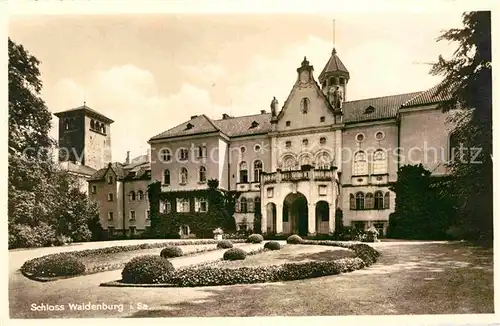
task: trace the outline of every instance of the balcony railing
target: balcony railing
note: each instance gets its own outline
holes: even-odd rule
[[[314,180],[315,181],[331,181],[335,180],[336,174],[336,170],[289,170],[287,171],[279,171],[271,173],[262,173],[262,181],[263,185],[274,183],[287,182],[294,182]]]

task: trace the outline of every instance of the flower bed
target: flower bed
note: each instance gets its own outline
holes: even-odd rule
[[[349,244],[332,241],[322,241],[304,240],[300,244],[311,245],[336,246],[347,248],[352,250],[356,253],[356,258],[343,258],[330,261],[314,261],[295,263],[286,263],[282,265],[276,265],[252,267],[227,268],[207,265],[208,266],[196,266],[178,270],[169,278],[164,281],[183,287],[243,284],[298,280],[301,279],[333,275],[352,271],[363,268],[372,264],[377,260],[379,253],[371,247],[365,244]]]
[[[63,277],[71,277],[118,269],[122,268],[127,262],[114,263],[110,263],[105,260],[93,266],[86,266],[84,257],[95,257],[115,254],[132,251],[136,251],[152,249],[157,249],[169,246],[204,245],[211,244],[217,245],[218,241],[214,240],[205,240],[181,241],[171,241],[158,243],[110,247],[95,249],[90,249],[65,253],[50,254],[32,259],[25,262],[20,269],[22,274],[27,277],[39,281],[49,281],[56,280]],[[70,275],[64,272],[62,268],[51,268],[52,272],[48,273],[43,271],[47,269],[45,265],[54,261],[62,261],[61,258],[68,259],[66,256],[70,256],[74,258],[85,267],[82,271],[81,267],[74,273]],[[186,256],[219,249],[215,246],[212,248],[204,248],[190,252]],[[244,243],[246,240],[233,240],[232,243]]]
[[[191,287],[259,283],[297,280],[301,279],[333,275],[353,271],[370,265],[377,261],[379,253],[371,247],[365,244],[353,244],[330,241],[321,241],[303,240],[300,244],[310,245],[337,246],[347,248],[354,251],[356,257],[352,258],[342,258],[329,261],[311,261],[295,263],[287,263],[280,265],[230,268],[218,266],[220,261],[196,265],[179,269],[169,275],[155,283],[165,283],[169,286]],[[248,255],[254,255],[269,250],[261,247],[260,249],[249,252]]]

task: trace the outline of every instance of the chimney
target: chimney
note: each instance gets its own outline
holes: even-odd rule
[[[128,164],[126,165],[130,164],[130,151],[127,151],[127,155],[126,157],[125,164]]]
[[[197,115],[194,115],[190,117],[191,120],[197,117]]]
[[[222,119],[225,120],[225,119],[229,119],[230,117],[227,113],[223,113],[222,115]]]
[[[261,114],[265,114],[266,112],[266,110],[261,110],[261,112],[260,110]]]

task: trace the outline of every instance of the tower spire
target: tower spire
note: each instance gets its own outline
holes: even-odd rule
[[[335,35],[336,37],[335,33],[336,35],[335,26],[335,17],[333,20],[333,33],[332,37],[333,41],[333,45],[332,43],[333,47],[332,54],[336,54],[335,45]]]

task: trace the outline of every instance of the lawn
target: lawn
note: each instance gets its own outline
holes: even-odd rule
[[[387,245],[381,243],[374,246],[382,253],[377,263],[368,268],[344,274],[289,282],[215,287],[204,288],[210,295],[203,300],[196,301],[190,300],[175,304],[163,304],[161,309],[137,312],[131,317],[163,317],[186,316],[212,317],[233,316],[306,316],[409,314],[469,314],[494,312],[493,295],[493,258],[492,251],[466,245],[461,243],[437,244],[404,243],[396,245]]]
[[[246,260],[228,261],[224,261],[217,263],[217,266],[230,268],[249,267],[275,265],[279,265],[287,263],[294,263],[312,261],[329,261],[342,258],[356,257],[352,250],[344,248],[327,246],[301,245],[284,245],[281,250],[271,251],[267,251],[263,253],[247,256]]]

